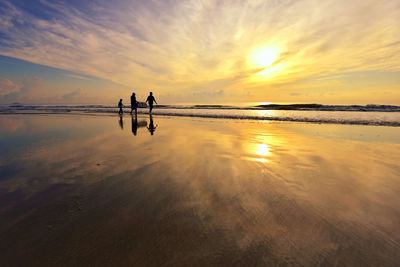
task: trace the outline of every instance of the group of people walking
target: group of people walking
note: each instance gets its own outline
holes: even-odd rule
[[[130,98],[131,102],[131,113],[132,115],[134,110],[135,114],[136,115],[137,115],[138,101],[136,100],[136,96],[134,92],[132,92],[132,94]],[[148,103],[149,109],[149,113],[151,113],[153,108],[154,103],[157,104],[158,104],[155,99],[152,92],[150,92],[149,95],[146,100],[146,103]],[[122,99],[120,99],[118,103],[119,113],[121,116],[123,113],[123,108],[124,106],[122,101],[124,100]]]

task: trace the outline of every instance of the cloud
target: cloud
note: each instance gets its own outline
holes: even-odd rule
[[[62,96],[62,100],[63,99],[67,101],[73,100],[79,98],[81,95],[81,91],[78,89],[67,93]]]
[[[21,6],[5,0],[1,7],[0,31],[5,37],[0,43],[0,54],[14,57],[45,65],[79,72],[107,79],[117,83],[136,87],[140,91],[155,87],[163,94],[179,94],[183,90],[190,96],[193,90],[214,90],[218,84],[218,90],[237,91],[283,84],[291,84],[323,75],[328,76],[350,71],[400,71],[400,2],[368,0],[362,1],[333,0],[273,1],[258,0],[240,1],[214,1],[210,0],[166,1],[159,0],[139,1],[95,1],[74,6],[66,2],[43,0],[36,4],[47,13],[44,17],[28,10],[27,6]],[[247,62],[251,49],[264,45],[278,46],[281,52],[273,67],[281,70],[264,77],[254,75],[259,70]]]
[[[5,79],[0,80],[1,91],[3,92],[3,87],[5,93],[0,93],[0,102],[6,103],[13,102],[23,102],[32,103],[37,101],[38,97],[44,101],[51,99],[51,91],[47,90],[45,86],[45,81],[37,77],[27,77],[23,79],[22,84],[19,84],[11,80]]]
[[[0,98],[3,97],[5,97],[12,94],[18,94],[21,90],[21,85],[17,84],[14,82],[8,79],[0,79]]]

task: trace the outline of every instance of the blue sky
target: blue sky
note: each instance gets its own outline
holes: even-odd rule
[[[100,96],[110,91],[118,97],[123,97],[128,88],[122,85],[114,83],[110,81],[93,76],[33,63],[26,61],[10,57],[0,56],[0,85],[4,93],[1,96],[4,103],[13,103],[17,102],[32,103],[41,103],[45,104],[58,103],[68,104],[69,103],[76,103],[89,104],[93,103],[102,104],[109,104]]]
[[[358,0],[354,1],[336,0],[319,1],[315,0],[246,0],[217,1],[213,0],[138,0],[98,1],[0,0],[0,103],[19,102],[46,103],[113,103],[120,97],[129,96],[133,89],[143,99],[151,89],[163,103],[189,102],[193,103],[272,102],[316,102],[338,104],[365,104],[369,103],[400,104],[400,0]]]

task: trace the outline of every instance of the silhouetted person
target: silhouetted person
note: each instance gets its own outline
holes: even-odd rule
[[[132,94],[130,98],[131,102],[131,114],[132,114],[134,110],[136,115],[137,113],[137,109],[138,105],[135,94],[133,91]]]
[[[131,115],[131,127],[132,133],[135,137],[137,134],[138,124],[137,120],[137,116],[135,115],[136,116]]]
[[[153,103],[154,103],[158,104],[157,103],[151,91],[150,94],[147,98],[146,102],[148,102],[149,106],[149,113],[151,113],[153,108]]]
[[[119,112],[117,113],[122,114],[123,114],[123,108],[122,110],[123,106],[122,99],[120,99],[118,103]]]
[[[152,114],[148,115],[150,116],[150,120],[149,127],[147,127],[148,131],[152,134],[150,135],[153,135],[157,127],[157,126],[158,125],[154,126],[153,118]]]
[[[121,129],[122,131],[124,126],[123,123],[123,117],[121,113],[119,116],[119,125]]]

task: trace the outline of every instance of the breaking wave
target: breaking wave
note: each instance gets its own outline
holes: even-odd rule
[[[364,125],[400,126],[400,106],[378,105],[346,105],[295,104],[285,105],[271,104],[269,105],[264,105],[245,107],[218,105],[158,105],[153,113],[157,115],[170,116],[177,116],[206,118],[237,119],[267,121],[291,121],[300,122],[323,123],[349,124]],[[11,105],[0,105],[0,113],[4,114],[61,113],[90,113],[94,114],[101,113],[116,113],[117,107],[106,105],[25,105],[16,103]],[[140,103],[138,113],[143,114],[148,112],[145,108],[145,103]],[[124,110],[129,113],[129,107]]]

